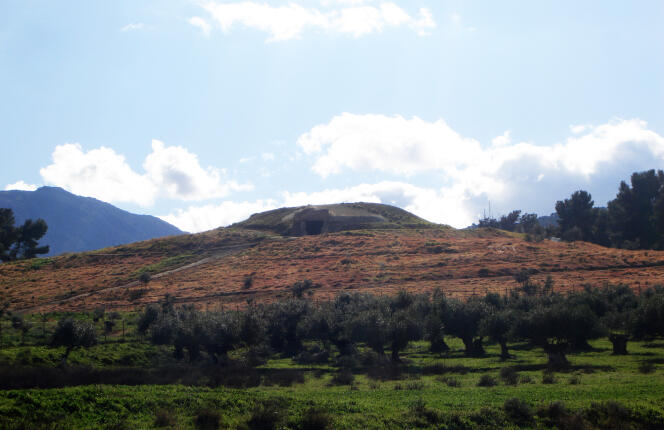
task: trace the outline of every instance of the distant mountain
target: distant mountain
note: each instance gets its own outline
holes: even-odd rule
[[[50,255],[56,255],[66,252],[77,252],[97,249],[165,236],[182,234],[183,232],[174,226],[154,216],[133,214],[93,198],[78,196],[56,187],[42,187],[34,191],[0,191],[0,208],[11,208],[14,212],[17,224],[21,224],[27,219],[43,218],[46,222],[49,230],[39,243],[50,246]]]
[[[558,224],[559,217],[558,216],[555,212],[548,216],[542,216],[538,217],[538,221],[541,226],[545,228],[551,226],[557,226]]]

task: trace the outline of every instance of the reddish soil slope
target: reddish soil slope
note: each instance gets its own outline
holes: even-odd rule
[[[293,238],[285,238],[247,230],[221,229],[202,234],[156,240],[89,253],[0,265],[0,300],[9,300],[13,309],[31,311],[58,310],[88,310],[100,305],[112,308],[131,308],[160,300],[166,293],[174,296],[178,302],[193,302],[202,307],[242,306],[249,300],[268,301],[291,294],[289,288],[297,281],[309,279],[321,285],[313,291],[313,299],[325,300],[341,291],[357,292],[392,293],[402,288],[415,292],[425,292],[439,287],[452,296],[467,296],[491,291],[503,293],[517,286],[512,275],[522,269],[532,269],[534,281],[543,281],[548,275],[554,279],[556,291],[580,288],[585,284],[626,283],[637,289],[664,283],[664,251],[631,251],[605,248],[587,243],[527,242],[519,235],[493,231],[458,231],[446,228],[422,228],[397,230],[359,231]],[[151,281],[143,288],[136,280],[143,269],[153,273]],[[252,277],[251,287],[244,284],[246,277]]]

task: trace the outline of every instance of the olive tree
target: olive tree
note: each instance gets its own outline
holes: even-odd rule
[[[65,352],[62,358],[63,365],[66,365],[67,359],[70,353],[77,348],[94,346],[97,342],[97,334],[94,325],[88,321],[82,321],[67,317],[58,321],[57,326],[53,334],[51,341],[51,346],[56,347],[65,347]]]

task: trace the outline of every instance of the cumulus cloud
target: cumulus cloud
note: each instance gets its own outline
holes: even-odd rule
[[[33,191],[37,189],[39,187],[36,185],[27,183],[22,180],[16,182],[15,183],[9,184],[3,189],[8,190],[14,190],[29,191]]]
[[[312,170],[323,177],[347,170],[362,172],[375,171],[408,176],[433,172],[444,178],[445,185],[438,189],[434,201],[444,201],[437,210],[447,205],[456,206],[460,213],[442,218],[428,216],[433,220],[439,220],[458,227],[472,223],[491,200],[504,211],[516,208],[534,210],[544,213],[551,211],[556,200],[565,197],[569,192],[583,187],[595,193],[597,204],[602,205],[615,194],[619,180],[628,178],[630,172],[657,167],[664,158],[664,137],[649,129],[644,121],[637,119],[625,120],[617,119],[605,124],[572,128],[574,134],[564,141],[544,147],[527,141],[513,143],[509,131],[493,139],[491,145],[481,145],[478,141],[460,135],[443,121],[427,122],[416,117],[407,119],[400,116],[356,115],[346,113],[333,118],[329,123],[316,126],[298,138],[298,144],[305,153],[313,157]]]
[[[173,146],[167,147],[162,141],[152,140],[152,152],[147,157],[143,165],[147,176],[151,182],[158,185],[162,194],[167,197],[184,200],[202,200],[223,197],[234,191],[247,191],[252,189],[251,185],[245,185],[232,181],[223,181],[223,171],[210,167],[204,169],[200,164],[197,156],[181,146]]]
[[[502,133],[504,134],[496,137],[491,141],[493,146],[504,146],[510,143],[511,143],[511,135],[510,137],[511,132],[509,130]]]
[[[400,116],[368,115],[359,115],[344,113],[333,118],[329,123],[316,126],[300,137],[297,142],[305,153],[317,157],[312,169],[323,177],[340,172],[344,168],[355,170],[376,170],[409,175],[426,170],[454,168],[483,153],[481,147],[477,140],[465,138],[457,133],[442,120],[433,123],[424,121],[418,118],[406,119]]]
[[[219,3],[210,1],[202,5],[210,14],[224,32],[228,32],[237,24],[264,32],[269,34],[268,42],[283,41],[300,37],[307,30],[316,30],[332,33],[338,33],[358,37],[382,31],[387,28],[407,27],[423,36],[436,25],[430,10],[426,8],[420,8],[417,15],[413,16],[392,2],[384,2],[378,5],[364,5],[362,1],[346,1],[339,5],[328,2],[322,3],[323,9],[306,7],[294,2],[279,6],[249,1],[229,3]]]
[[[224,197],[233,191],[251,190],[251,185],[225,180],[223,172],[211,167],[204,169],[200,164],[196,155],[179,146],[166,146],[163,142],[152,140],[152,150],[143,163],[144,173],[138,173],[132,169],[121,154],[117,154],[113,149],[104,147],[84,151],[80,144],[69,143],[57,146],[52,155],[53,163],[39,171],[45,183],[64,188],[76,194],[94,197],[107,202],[130,202],[145,206],[152,205],[157,197],[164,197],[183,200],[201,200]]]
[[[152,204],[158,190],[156,186],[146,177],[133,171],[131,167],[126,163],[124,156],[117,154],[112,148],[102,147],[84,152],[80,144],[69,144],[57,145],[52,155],[52,164],[39,170],[45,183],[61,187],[79,195],[94,197],[107,202],[132,202],[144,205]]]
[[[241,202],[225,201],[218,204],[212,204],[200,206],[192,206],[184,210],[177,210],[176,212],[158,217],[184,231],[195,233],[208,230],[222,226],[226,226],[243,220],[247,218],[252,214],[265,211],[279,207],[276,200],[269,199],[250,202]]]
[[[193,16],[195,17],[192,17],[188,20],[189,24],[190,24],[198,28],[202,31],[205,36],[210,36],[211,26],[207,21],[200,17],[196,16]]]

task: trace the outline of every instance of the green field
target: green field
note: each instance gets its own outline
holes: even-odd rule
[[[522,344],[511,344],[515,358],[501,362],[498,345],[489,345],[484,358],[469,358],[462,355],[462,342],[454,338],[446,339],[452,350],[442,355],[428,353],[428,342],[413,342],[402,355],[403,364],[385,367],[363,364],[362,359],[371,359],[371,352],[359,347],[358,362],[339,378],[340,372],[333,359],[327,364],[299,364],[289,358],[273,359],[253,369],[224,371],[224,367],[201,360],[191,364],[174,360],[171,347],[152,345],[135,334],[135,314],[117,315],[114,331],[94,347],[74,350],[69,357],[68,369],[116,373],[168,369],[172,372],[167,384],[112,385],[96,384],[49,388],[16,389],[0,391],[0,428],[110,428],[205,428],[205,419],[219,422],[219,428],[326,428],[352,429],[443,428],[631,428],[661,428],[664,424],[664,341],[630,342],[628,356],[612,356],[610,343],[604,339],[591,342],[593,349],[587,352],[570,354],[571,367],[563,372],[546,373],[546,356],[541,349]],[[57,372],[64,349],[43,346],[42,329],[48,334],[54,323],[55,315],[41,327],[38,316],[31,316],[33,324],[24,337],[5,320],[0,358],[6,384],[8,375],[48,368]],[[521,418],[503,405],[510,398],[522,399],[531,409],[533,419]],[[218,368],[222,374],[246,372],[239,381],[247,388],[232,388],[239,383],[222,379],[211,384],[210,371]],[[549,405],[554,402],[563,402],[567,411],[553,417]],[[505,381],[500,371],[508,366],[517,372],[512,381]],[[477,386],[481,378],[487,379],[489,374],[495,382],[494,386]],[[241,360],[242,351],[234,351],[232,359]],[[122,319],[125,323],[124,342],[121,330]]]

